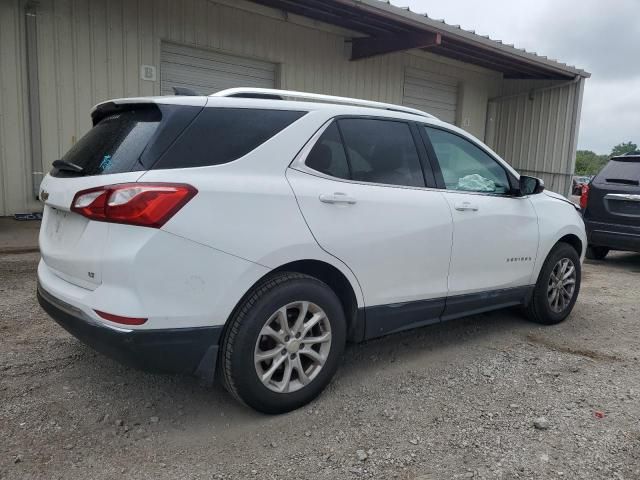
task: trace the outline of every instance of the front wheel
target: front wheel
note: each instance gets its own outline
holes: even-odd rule
[[[346,321],[340,301],[332,289],[318,279],[306,275],[285,272],[277,274],[259,285],[245,297],[229,324],[222,347],[221,360],[222,373],[227,390],[239,400],[258,411],[272,414],[283,413],[300,407],[317,397],[328,384],[336,371],[345,346],[346,336]]]
[[[578,296],[581,282],[581,267],[579,255],[573,247],[565,243],[559,243],[552,250],[548,256],[542,268],[531,299],[526,308],[526,313],[529,319],[537,323],[549,325],[560,323],[571,313]]]

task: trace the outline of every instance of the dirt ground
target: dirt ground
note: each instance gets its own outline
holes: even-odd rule
[[[605,261],[585,264],[583,287],[573,314],[561,326],[541,327],[525,322],[516,311],[504,311],[433,326],[349,347],[338,375],[322,396],[306,408],[281,416],[263,416],[235,403],[221,387],[202,389],[192,378],[152,375],[125,368],[87,348],[62,330],[39,309],[34,296],[37,253],[0,254],[0,479],[88,479],[137,478],[170,479],[338,479],[381,478],[386,479],[513,478],[640,479],[640,254],[613,254]]]

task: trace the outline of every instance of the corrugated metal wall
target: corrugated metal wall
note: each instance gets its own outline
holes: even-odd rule
[[[25,45],[24,18],[20,8],[21,0],[0,0],[0,215],[20,210],[24,211],[27,199],[31,194],[31,186],[30,169],[27,164],[28,155],[27,118],[28,106],[26,92],[22,87],[26,84]]]
[[[458,82],[459,93],[456,123],[482,139],[485,135],[487,100],[501,94],[502,76],[498,73],[421,52],[397,53],[349,63],[349,48],[345,41],[352,34],[343,30],[239,0],[39,0],[37,9],[38,49],[41,138],[45,170],[90,128],[89,111],[94,104],[109,98],[160,94],[160,45],[163,40],[279,64],[279,87],[363,98],[401,104],[405,69],[413,68],[452,78]],[[0,0],[0,189],[0,215],[39,209],[39,204],[31,195],[25,55],[24,11],[27,0]],[[511,149],[514,142],[498,137],[505,146],[501,151],[508,160],[521,163],[521,158],[536,159],[538,154],[520,155],[514,160]],[[155,82],[141,80],[140,65],[154,65],[158,70]],[[511,132],[502,120],[500,131]],[[549,159],[557,157],[548,152]]]
[[[521,173],[541,177],[549,189],[566,195],[570,193],[571,181],[575,166],[576,145],[584,80],[571,83],[566,82],[509,80],[504,80],[501,98],[495,99],[495,132],[490,142],[493,149],[509,162]]]
[[[180,0],[40,0],[37,10],[38,56],[43,157],[46,169],[90,128],[89,111],[94,104],[109,98],[160,94],[160,71],[155,82],[140,80],[140,66],[144,64],[160,67],[160,46],[162,40],[273,62],[279,65],[279,87],[401,103],[405,67],[411,67],[450,77],[459,81],[461,92],[458,115],[470,131],[481,137],[484,133],[486,98],[499,87],[501,76],[496,73],[419,52],[394,54],[356,62],[348,62],[348,32],[290,15],[242,1]],[[0,175],[2,179],[0,214],[39,209],[39,203],[31,198],[31,181],[25,118],[27,114],[23,32],[25,0],[0,0],[0,115]]]

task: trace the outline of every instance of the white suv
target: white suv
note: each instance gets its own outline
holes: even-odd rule
[[[38,299],[45,310],[69,332],[101,352],[138,367],[194,374],[211,383],[217,367],[230,393],[251,407],[270,414],[301,407],[319,394],[335,373],[347,340],[358,342],[394,332],[495,309],[521,304],[531,320],[549,325],[562,321],[571,312],[580,289],[581,265],[587,243],[583,222],[575,205],[558,195],[546,192],[540,180],[520,175],[486,146],[466,132],[417,110],[381,103],[276,90],[232,89],[208,97],[196,96],[121,99],[101,103],[92,110],[93,128],[66,153],[42,183],[41,198],[45,204],[40,240],[42,258],[38,270]]]

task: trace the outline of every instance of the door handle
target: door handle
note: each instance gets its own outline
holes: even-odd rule
[[[479,207],[475,204],[468,201],[463,201],[465,202],[457,203],[455,205],[455,209],[458,211],[478,211]]]
[[[321,202],[329,204],[347,204],[351,205],[356,203],[356,199],[341,192],[337,192],[333,194],[320,194],[319,198]]]

